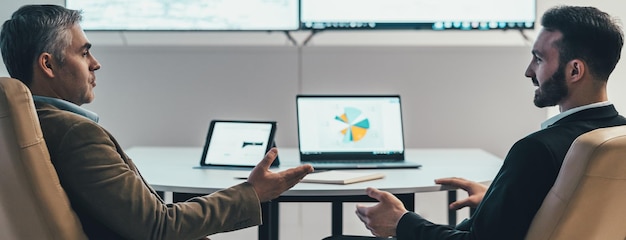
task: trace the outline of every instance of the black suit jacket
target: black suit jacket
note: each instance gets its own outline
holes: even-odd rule
[[[531,134],[515,143],[509,151],[500,170],[487,191],[484,198],[471,218],[454,228],[442,225],[434,224],[411,212],[404,215],[400,220],[397,227],[397,236],[398,240],[409,239],[448,239],[509,240],[524,238],[532,220],[548,192],[553,185],[569,147],[576,138],[582,134],[595,129],[626,124],[626,119],[617,112],[613,105],[587,109],[565,117],[549,127]]]

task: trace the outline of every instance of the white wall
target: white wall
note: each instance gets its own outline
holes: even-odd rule
[[[233,119],[278,120],[277,143],[279,147],[297,147],[295,96],[299,93],[328,94],[346,93],[357,94],[401,94],[403,101],[403,113],[407,147],[478,147],[503,156],[513,142],[528,133],[534,131],[545,117],[545,112],[531,105],[533,86],[522,74],[529,49],[525,47],[487,46],[464,47],[384,46],[311,46],[300,49],[289,46],[132,46],[101,46],[92,50],[104,66],[97,74],[96,102],[85,106],[101,114],[101,124],[108,128],[124,146],[149,145],[202,146],[210,119]]]
[[[87,32],[94,45],[93,51],[104,67],[97,73],[96,102],[85,106],[101,114],[101,124],[111,131],[124,147],[147,145],[202,146],[209,120],[217,118],[252,119],[273,119],[279,122],[277,140],[280,147],[297,147],[294,96],[299,93],[399,93],[402,97],[407,147],[479,147],[503,157],[514,141],[535,130],[548,113],[546,109],[537,109],[532,106],[533,85],[522,75],[530,58],[530,44],[516,31],[465,32],[397,31],[365,31],[333,32],[327,31],[315,35],[309,45],[299,48],[291,45],[282,33],[244,33],[187,33]],[[331,233],[329,224],[319,224],[319,219],[330,219],[330,205],[289,203],[281,205],[281,239],[318,239]],[[446,223],[445,193],[416,194],[416,210],[435,222]],[[626,18],[626,7],[618,1],[560,1],[538,0],[539,16],[548,7],[561,3],[581,5],[592,4],[620,18]],[[609,82],[609,96],[622,112],[626,112],[626,96],[619,95],[619,89],[625,89],[626,67],[621,62]],[[37,3],[63,4],[63,1],[4,1],[0,5],[0,21],[6,19],[22,4]],[[352,214],[354,204],[346,204],[344,227],[346,233],[367,234],[365,229]],[[254,239],[256,227],[242,231],[215,235],[212,239]],[[301,43],[307,36],[308,32],[293,32],[294,37]],[[532,40],[536,31],[525,31]],[[8,75],[0,65],[0,75]]]
[[[142,33],[134,32],[87,32],[94,45],[93,51],[104,66],[98,73],[97,100],[86,107],[102,114],[102,124],[113,132],[124,147],[140,145],[201,145],[207,122],[212,118],[261,118],[278,120],[280,125],[277,139],[281,147],[297,147],[293,94],[302,93],[401,93],[403,100],[407,147],[481,147],[503,158],[513,141],[534,130],[545,115],[551,114],[545,109],[534,109],[531,104],[532,88],[529,80],[523,78],[523,71],[530,58],[528,41],[517,31],[464,32],[403,31],[329,31],[316,34],[306,47],[295,48],[281,32]],[[620,81],[626,73],[620,62],[609,84],[609,94],[620,110],[626,101],[618,92],[626,83]],[[64,0],[44,1],[3,1],[0,11],[0,19],[7,19],[13,11],[23,4],[38,3],[63,4]],[[626,16],[626,9],[612,1],[594,1],[594,5],[618,17]],[[557,1],[539,0],[537,8],[539,16],[548,7],[562,3],[584,5],[586,1]],[[169,89],[190,90],[185,97],[163,98]],[[300,44],[306,38],[309,32],[302,31],[292,33]],[[231,104],[222,107],[213,104],[224,97],[231,97]],[[161,113],[163,106],[178,106],[182,104],[190,106],[186,108],[169,108],[167,115]],[[249,85],[262,91],[242,91],[236,87]],[[455,119],[472,105],[474,112],[464,114],[462,122]],[[490,120],[501,115],[506,117],[493,125]],[[523,33],[533,39],[536,31],[527,31]],[[129,119],[127,112],[144,117]],[[490,134],[482,134],[486,128],[492,128]],[[6,70],[0,66],[0,74],[7,75]],[[141,119],[151,119],[150,123],[142,123]],[[498,55],[482,54],[485,50]],[[273,109],[261,111],[265,105]],[[155,132],[155,127],[166,131]],[[382,53],[387,59],[378,58]],[[254,102],[246,101],[254,96]],[[432,128],[429,124],[441,124]]]

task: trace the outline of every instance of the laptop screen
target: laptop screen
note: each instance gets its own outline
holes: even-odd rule
[[[357,158],[382,159],[403,159],[404,148],[400,97],[397,95],[375,96],[348,96],[298,95],[296,99],[297,104],[298,132],[300,154],[302,160],[350,159]]]

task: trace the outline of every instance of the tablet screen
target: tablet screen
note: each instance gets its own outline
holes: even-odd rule
[[[252,167],[256,166],[266,153],[272,146],[276,126],[276,122],[244,121],[235,121],[213,120],[210,125],[202,156],[201,165],[206,166],[233,166]]]

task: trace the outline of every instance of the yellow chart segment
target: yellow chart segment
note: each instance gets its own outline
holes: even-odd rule
[[[367,131],[368,130],[360,127],[354,126],[351,127],[352,137],[353,141],[358,141],[362,139],[365,135]]]
[[[340,118],[343,122],[348,123],[349,123],[348,119],[346,114],[345,113],[341,115]],[[344,133],[345,135],[345,132]]]

